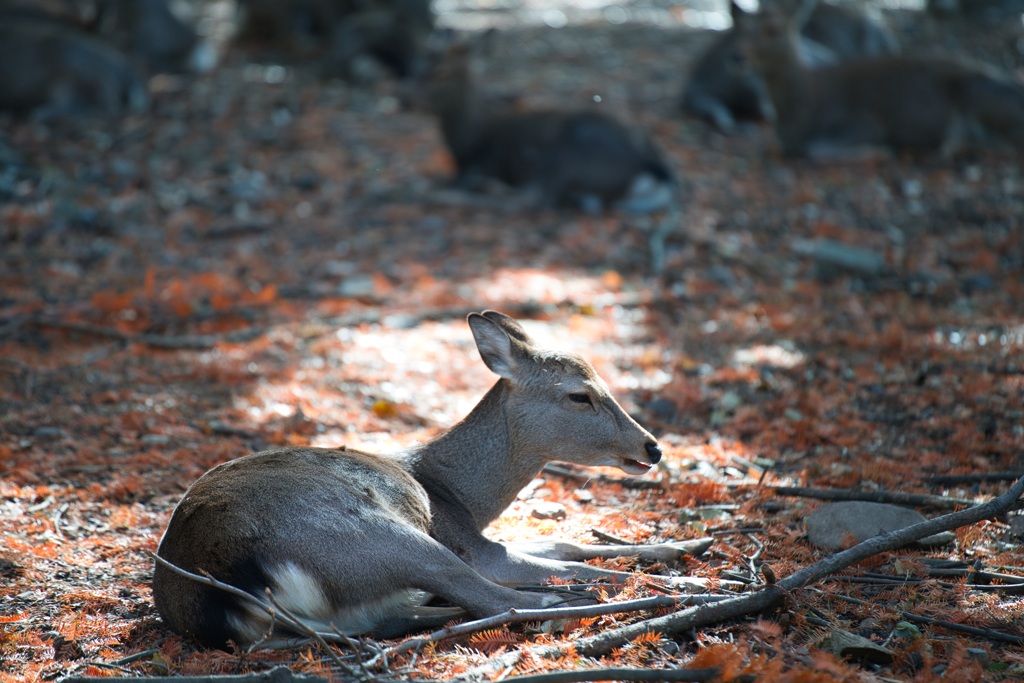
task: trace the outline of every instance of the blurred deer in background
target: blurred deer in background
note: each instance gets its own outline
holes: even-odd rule
[[[397,76],[406,77],[412,73],[422,58],[434,25],[434,16],[429,0],[365,0],[361,2],[340,2],[336,0],[240,0],[242,37],[251,41],[265,42],[293,49],[323,48],[319,66],[324,76],[368,81],[376,76],[373,63],[384,66]]]
[[[275,602],[315,631],[396,635],[414,627],[435,626],[465,612],[477,617],[556,604],[564,598],[549,592],[520,592],[508,587],[538,584],[552,577],[589,579],[626,578],[627,574],[578,563],[585,558],[628,556],[671,562],[689,550],[702,553],[710,540],[633,546],[583,546],[560,542],[513,547],[488,540],[481,533],[551,459],[593,466],[614,466],[634,475],[650,471],[663,457],[655,439],[620,407],[592,366],[579,355],[539,349],[516,321],[492,310],[467,318],[481,358],[500,378],[467,417],[434,440],[390,457],[346,449],[284,448],[243,457],[211,469],[188,490],[174,512],[157,552],[161,558],[194,574],[206,574],[263,600],[267,588]],[[229,593],[156,564],[153,587],[156,606],[170,628],[212,646],[255,643],[266,637],[272,625],[270,614]],[[432,595],[457,607],[423,606]]]
[[[37,116],[76,116],[93,113],[115,116],[143,109],[149,102],[145,75],[163,71],[200,71],[212,68],[216,58],[213,49],[199,40],[192,26],[171,12],[167,0],[47,0],[43,2],[28,0],[0,0],[0,109],[22,113],[33,112]]]
[[[204,72],[212,69],[216,61],[216,55],[212,46],[199,40],[194,27],[172,11],[167,0],[94,0],[97,7],[96,31],[136,61],[140,68],[149,73],[172,72]]]
[[[855,159],[893,151],[938,152],[947,157],[969,147],[1005,144],[1024,149],[1024,85],[979,66],[951,58],[895,55],[861,59],[812,70],[802,63],[798,50],[799,33],[816,5],[813,1],[785,2],[764,3],[760,13],[736,12],[738,45],[752,67],[763,78],[776,114],[775,129],[784,154],[822,159]]]
[[[422,82],[425,103],[438,119],[445,144],[455,160],[459,184],[472,190],[495,179],[511,187],[524,189],[538,196],[540,207],[564,206],[596,211],[612,206],[635,212],[652,212],[672,205],[675,193],[673,175],[648,134],[595,110],[550,110],[516,111],[504,103],[488,100],[477,84],[477,76],[483,68],[484,57],[498,34],[492,30],[475,39],[454,39],[451,34],[440,34]]]
[[[115,116],[145,108],[148,102],[145,82],[127,57],[102,39],[87,32],[83,17],[72,11],[63,11],[59,2],[32,6],[10,1],[0,3],[0,109],[22,114],[31,113],[42,118],[54,116],[78,116],[91,113]]]
[[[747,67],[738,47],[736,30],[737,14],[743,11],[734,3],[730,3],[734,28],[722,33],[696,61],[690,72],[682,97],[682,108],[693,115],[713,123],[721,132],[730,133],[736,129],[737,121],[774,120],[774,110],[762,79]],[[869,14],[862,9],[822,2],[817,5],[798,35],[797,48],[801,60],[808,68],[816,68],[858,58],[898,53],[899,42],[878,17]]]
[[[949,17],[961,17],[970,20],[990,23],[1018,19],[1024,14],[1024,0],[928,0],[927,5],[928,11],[937,15]]]

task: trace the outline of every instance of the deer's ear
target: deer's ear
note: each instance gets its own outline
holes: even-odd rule
[[[516,320],[509,316],[500,312],[492,310],[486,310],[481,313],[481,315],[501,326],[510,337],[528,345],[533,345],[533,341],[522,326]]]
[[[477,347],[484,362],[491,371],[505,379],[514,379],[517,362],[515,357],[514,340],[499,323],[481,314],[473,313],[468,316],[468,322],[472,331]]]
[[[798,30],[802,29],[809,21],[817,6],[817,0],[803,0],[800,2],[796,3],[792,11],[791,24]]]
[[[734,24],[734,25],[742,21],[746,14],[742,7],[741,8],[735,0],[730,0],[730,15]]]

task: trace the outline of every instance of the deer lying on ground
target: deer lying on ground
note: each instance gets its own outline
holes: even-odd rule
[[[923,56],[886,56],[848,62],[811,71],[801,63],[796,47],[797,37],[815,2],[804,0],[797,8],[780,1],[764,4],[758,14],[738,13],[736,28],[740,48],[764,80],[776,113],[775,129],[784,154],[822,159],[853,159],[895,151],[927,152],[940,151],[946,158],[966,148],[1001,143],[1024,149],[1024,86],[985,69],[954,59]]]
[[[157,552],[162,559],[193,573],[203,573],[261,598],[269,587],[276,601],[315,631],[396,635],[416,626],[430,626],[452,619],[456,609],[422,605],[431,596],[438,596],[476,617],[556,604],[564,598],[550,593],[516,591],[509,586],[535,585],[552,577],[590,579],[626,578],[628,574],[578,563],[585,558],[628,556],[669,562],[685,553],[686,543],[628,546],[580,546],[563,542],[514,548],[488,540],[481,533],[549,461],[557,459],[591,466],[615,466],[633,475],[648,472],[663,457],[656,440],[619,406],[591,365],[578,355],[539,349],[515,320],[491,310],[467,318],[482,359],[501,378],[466,418],[434,440],[391,457],[346,449],[284,448],[243,457],[211,469],[188,490],[174,512]],[[270,617],[229,593],[188,578],[158,563],[153,582],[154,601],[165,622],[174,630],[212,646],[253,643],[268,635]]]
[[[144,109],[149,101],[145,83],[127,57],[104,41],[87,33],[63,16],[50,15],[45,11],[16,12],[4,3],[0,8],[0,109],[22,114],[32,112],[36,117],[69,116],[96,113],[114,116]]]
[[[200,40],[192,26],[172,11],[168,0],[96,0],[98,13],[96,31],[136,61],[139,67],[148,73],[169,72],[207,72],[215,65],[216,56],[212,46]]]
[[[740,52],[735,27],[740,9],[732,2],[730,6],[734,28],[722,33],[694,63],[684,89],[681,103],[684,110],[715,125],[723,133],[735,132],[738,121],[774,121],[774,110],[762,79],[745,65],[743,56]],[[850,60],[899,52],[898,41],[885,25],[862,9],[822,2],[817,5],[797,37],[797,48],[801,61],[809,68],[818,68]]]
[[[928,11],[937,15],[949,17],[957,17],[994,24],[1000,21],[1012,21],[1024,13],[1024,0],[928,0],[926,6]]]
[[[434,23],[434,14],[429,0],[362,0],[358,2],[339,2],[335,0],[238,0],[241,17],[240,37],[245,41],[254,41],[302,51],[311,47],[326,48],[319,68],[323,76],[362,79],[375,70],[366,61],[374,62],[403,78],[410,75],[421,58]]]
[[[670,170],[648,135],[596,110],[563,111],[559,110],[516,111],[488,100],[478,87],[476,75],[482,69],[484,53],[494,40],[495,32],[490,30],[478,40],[452,40],[447,36],[438,39],[431,65],[424,77],[423,89],[427,107],[437,116],[446,146],[456,161],[459,185],[474,190],[488,181],[498,181],[515,188],[523,188],[539,196],[540,207],[566,206],[594,211],[613,206],[636,212],[651,212],[671,206],[674,196],[674,180]]]

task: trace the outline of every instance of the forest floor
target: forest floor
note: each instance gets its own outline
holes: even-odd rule
[[[650,11],[654,21],[615,24],[584,17],[563,27],[511,26],[501,36],[490,79],[538,106],[592,101],[650,130],[680,177],[681,210],[663,244],[664,270],[652,273],[651,224],[630,216],[528,211],[455,193],[444,186],[452,168],[431,117],[402,107],[402,88],[393,82],[354,87],[234,51],[206,77],[157,79],[152,111],[118,121],[39,122],[0,120],[0,681],[54,680],[66,675],[238,673],[285,663],[300,671],[327,672],[333,664],[317,647],[245,654],[205,650],[165,629],[151,602],[152,553],[175,504],[190,483],[217,463],[269,446],[311,444],[391,451],[434,436],[466,413],[494,381],[473,346],[465,314],[490,307],[515,315],[539,341],[571,349],[592,360],[627,409],[664,444],[665,464],[645,486],[625,485],[620,471],[572,476],[546,471],[487,533],[497,539],[552,537],[593,541],[592,528],[634,543],[713,536],[716,542],[704,558],[651,567],[619,597],[651,595],[659,571],[718,580],[743,574],[756,557],[781,578],[827,554],[808,544],[803,520],[820,502],[777,494],[780,485],[919,493],[986,501],[1010,484],[993,481],[944,483],[932,477],[1024,471],[1024,168],[1021,157],[997,154],[825,165],[782,159],[767,127],[728,139],[676,111],[682,73],[711,35],[680,26],[670,10]],[[1020,637],[1024,632],[1024,600],[1016,589],[973,585],[966,566],[1024,577],[1020,516],[961,528],[950,545],[886,553],[794,595],[782,610],[689,633],[638,638],[592,662],[571,656],[575,640],[649,615],[616,615],[567,623],[553,633],[516,625],[442,643],[390,662],[395,675],[443,680],[538,642],[564,646],[560,660],[525,656],[505,675],[585,666],[720,667],[720,680],[984,680],[1024,677],[1024,648],[933,624],[908,622],[907,613]],[[906,39],[957,47],[1019,71],[1021,27],[958,27],[916,17],[899,24]],[[854,632],[889,650],[888,659],[845,660],[822,643],[837,630]],[[852,271],[833,264],[828,247],[860,257]],[[936,577],[931,560],[947,560],[960,574]],[[552,502],[564,506],[564,519],[541,519]]]

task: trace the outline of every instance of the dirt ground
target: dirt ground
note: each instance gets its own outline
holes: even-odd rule
[[[679,177],[679,215],[654,219],[518,209],[448,189],[452,168],[431,117],[403,106],[403,86],[391,81],[359,86],[322,81],[306,66],[234,50],[206,77],[157,78],[151,111],[116,121],[0,122],[0,681],[54,680],[66,675],[240,673],[285,663],[300,671],[331,673],[333,664],[314,646],[249,655],[205,650],[165,630],[151,603],[152,553],[173,507],[189,484],[212,465],[267,446],[309,444],[393,450],[433,436],[466,413],[494,381],[475,351],[464,315],[490,307],[521,318],[536,338],[590,357],[629,411],[661,439],[667,458],[652,487],[624,486],[614,470],[604,480],[546,472],[488,533],[495,538],[560,537],[593,542],[592,528],[634,543],[714,535],[713,551],[701,559],[638,569],[722,580],[743,572],[755,556],[781,578],[825,555],[808,545],[802,520],[820,501],[778,495],[777,485],[906,492],[986,501],[1010,482],[931,479],[940,475],[1019,474],[1024,468],[1024,166],[1012,153],[825,165],[782,159],[767,127],[730,139],[677,112],[685,68],[712,35],[684,25],[685,8],[667,5],[567,12],[563,28],[518,19],[560,21],[534,6],[460,8],[445,19],[458,26],[503,26],[488,80],[531,106],[573,106],[592,101],[652,132]],[[952,545],[884,554],[791,597],[785,609],[690,634],[643,637],[594,661],[524,657],[507,674],[592,666],[721,667],[720,680],[1003,680],[1024,677],[1024,648],[991,637],[908,620],[907,613],[1019,638],[1024,634],[1024,604],[1017,589],[972,585],[967,566],[1024,578],[1019,516],[959,529]],[[631,613],[570,623],[554,634],[516,625],[398,657],[381,676],[446,679],[521,647],[572,641],[644,617]],[[959,50],[1017,72],[1024,66],[1021,25],[960,26],[904,11],[890,15],[905,43]],[[884,662],[843,659],[821,643],[836,629],[855,632],[892,652]],[[649,238],[661,219],[672,223],[654,255]],[[538,519],[547,502],[565,506],[565,519]],[[656,594],[643,576],[620,597]],[[947,560],[960,574],[937,577],[929,560]]]

